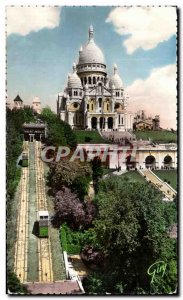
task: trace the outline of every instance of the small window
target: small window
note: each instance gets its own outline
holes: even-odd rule
[[[120,125],[120,114],[118,117],[118,122]]]
[[[107,102],[107,110],[109,110],[109,104]]]
[[[93,109],[93,103],[92,105],[92,111]]]
[[[93,84],[96,84],[96,77],[93,77]]]
[[[103,99],[99,98],[99,108],[103,107],[102,106],[102,100]]]
[[[77,108],[78,107],[78,103],[75,102],[74,104],[74,108]]]
[[[89,109],[89,104],[87,104],[87,109]]]
[[[89,80],[89,84],[91,84],[91,77],[89,77],[88,80]]]

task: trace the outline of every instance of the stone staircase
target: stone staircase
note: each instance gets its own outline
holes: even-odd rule
[[[163,200],[168,201],[173,201],[174,198],[177,192],[169,185],[165,182],[164,182],[150,170],[146,169],[144,170],[139,170],[139,172],[142,176],[146,176],[146,180],[149,182],[150,181],[158,190],[162,192],[164,196],[163,199]]]

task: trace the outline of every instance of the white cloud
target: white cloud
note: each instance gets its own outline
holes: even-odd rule
[[[106,21],[107,22],[111,22],[114,26],[117,33],[121,35],[125,35],[130,34],[124,42],[128,54],[132,54],[135,50],[141,47],[145,50],[148,50],[156,47],[160,42],[167,41],[172,35],[176,34],[176,7],[117,7],[111,11]]]
[[[160,68],[153,69],[150,75],[147,79],[143,80],[135,80],[133,84],[127,87],[126,90],[129,95],[129,109],[134,112],[144,109],[148,115],[160,115],[161,128],[172,128],[176,129],[176,112],[177,108],[176,106],[177,98],[176,100],[177,93],[176,84],[177,86],[176,77],[176,66],[177,65],[173,64]]]
[[[12,7],[7,7],[7,34],[9,35],[13,33],[15,33],[24,36],[28,34],[32,31],[36,32],[44,28],[47,28],[52,29],[58,26],[59,24],[60,8],[56,7],[27,7],[16,6]]]

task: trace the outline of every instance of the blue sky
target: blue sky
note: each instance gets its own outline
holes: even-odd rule
[[[146,96],[139,85],[140,84],[148,87],[151,83],[148,81],[155,76],[154,83],[157,79],[159,73],[162,79],[162,71],[168,81],[173,78],[171,72],[171,78],[167,77],[173,69],[172,68],[176,62],[176,36],[173,31],[174,23],[169,27],[162,28],[161,24],[155,24],[162,21],[157,17],[156,23],[156,14],[153,14],[152,21],[149,26],[152,30],[144,32],[143,25],[140,24],[140,20],[144,17],[144,21],[149,20],[152,14],[149,14],[147,19],[143,12],[139,11],[139,21],[138,18],[138,12],[132,11],[128,11],[129,17],[125,22],[126,11],[120,10],[114,7],[67,7],[59,8],[47,17],[54,19],[51,25],[46,23],[40,13],[40,21],[41,25],[36,23],[33,12],[28,13],[27,19],[20,7],[15,7],[14,11],[7,11],[8,18],[7,25],[9,26],[7,40],[7,91],[9,100],[13,100],[18,92],[25,103],[30,103],[35,95],[40,98],[43,105],[50,105],[54,110],[56,107],[56,93],[62,91],[67,81],[67,74],[72,71],[72,65],[74,61],[77,61],[79,48],[87,42],[88,36],[88,27],[92,24],[94,28],[94,37],[96,44],[100,47],[104,54],[107,66],[109,77],[112,72],[112,67],[115,62],[118,66],[118,71],[122,78],[124,85],[132,95],[131,106],[134,102],[134,110],[138,106],[136,102],[141,100],[140,90],[142,93],[142,98]],[[176,99],[170,98],[168,105],[174,104],[168,111],[175,110],[175,104]],[[139,31],[142,30],[144,40],[135,35],[139,23]],[[172,126],[175,127],[175,113],[171,118]],[[161,14],[167,19],[172,12],[168,12],[166,17],[166,11]],[[22,22],[19,25],[14,22],[22,18]],[[134,21],[134,13],[136,17],[136,21],[133,28],[131,25]],[[130,41],[130,37],[132,37],[131,46],[124,43]],[[136,99],[135,90],[137,88],[138,100]],[[166,99],[166,95],[163,94],[162,99]],[[24,27],[25,22],[31,23]],[[167,84],[163,81],[163,87]],[[126,25],[126,32],[123,31]],[[157,110],[150,112],[157,113]],[[24,28],[28,31],[24,33]],[[169,91],[169,96],[173,91]],[[156,97],[156,92],[152,97]],[[30,29],[26,27],[30,25]],[[148,110],[148,106],[144,109]],[[154,87],[150,93],[151,95]]]

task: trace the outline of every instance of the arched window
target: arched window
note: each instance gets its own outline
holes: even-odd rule
[[[93,77],[93,84],[96,84],[96,77]]]
[[[85,76],[84,78],[84,82],[86,85],[87,81],[87,78]]]
[[[83,78],[81,78],[81,82],[83,86]]]
[[[89,80],[89,84],[91,84],[91,77],[89,77],[88,80]]]
[[[87,109],[89,109],[89,104],[87,104]]]
[[[109,109],[109,104],[107,102],[107,112]]]
[[[99,98],[98,102],[99,100],[99,108],[103,107],[102,106],[102,98]]]
[[[93,110],[93,103],[92,105],[92,112]]]
[[[118,117],[118,122],[120,125],[120,114]]]
[[[123,126],[123,117],[121,118],[122,124]]]
[[[97,81],[101,80],[100,79],[100,77],[97,77]]]

